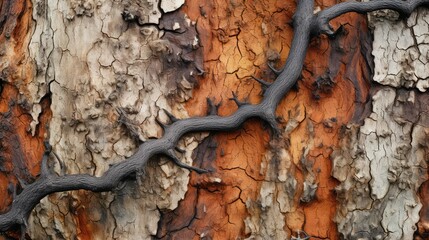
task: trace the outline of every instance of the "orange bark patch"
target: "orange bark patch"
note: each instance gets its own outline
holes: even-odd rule
[[[88,219],[87,214],[83,209],[79,209],[77,213],[77,227],[80,232],[78,234],[78,239],[83,240],[90,240],[91,238],[92,233],[88,227],[87,226]]]
[[[331,177],[332,164],[330,158],[333,148],[337,146],[339,138],[338,134],[342,126],[346,125],[352,118],[356,121],[360,120],[367,100],[369,88],[370,68],[367,64],[366,56],[359,53],[364,52],[369,48],[369,36],[366,26],[366,19],[354,14],[350,14],[343,17],[336,19],[333,25],[343,25],[344,30],[338,34],[337,38],[328,42],[326,38],[311,46],[305,65],[307,69],[312,68],[313,74],[304,73],[303,87],[297,95],[300,103],[306,105],[306,115],[313,125],[313,132],[307,132],[314,136],[313,145],[306,159],[306,165],[313,169],[318,187],[314,201],[302,205],[305,212],[305,224],[304,229],[309,235],[321,238],[337,239],[337,228],[334,220],[336,208],[336,196],[333,190],[337,184],[336,180]],[[326,90],[323,89],[324,84],[333,87]],[[323,61],[318,60],[321,56],[325,57]],[[292,132],[291,139],[297,138]],[[328,55],[323,52],[326,48]],[[306,97],[312,94],[312,98]],[[317,77],[315,82],[314,77]]]
[[[0,202],[0,212],[6,211],[11,201],[14,193],[19,194],[23,186],[34,181],[38,174],[40,169],[40,161],[44,152],[44,146],[43,142],[46,134],[46,125],[51,116],[49,98],[43,98],[40,103],[43,111],[39,117],[39,124],[33,137],[29,130],[32,118],[29,113],[31,106],[26,102],[25,97],[21,94],[26,92],[26,83],[31,82],[33,75],[32,63],[28,60],[27,53],[27,48],[31,33],[32,11],[31,0],[6,0],[0,2],[0,66],[1,70],[0,79],[0,196],[2,196]]]
[[[83,240],[88,240],[93,239],[93,236],[97,236],[97,232],[100,230],[98,221],[100,220],[100,216],[98,210],[102,207],[98,205],[96,207],[93,202],[91,204],[91,200],[97,201],[97,198],[91,198],[92,194],[86,191],[81,190],[77,192],[79,198],[75,199],[76,203],[76,208],[73,212],[73,216],[76,223],[77,231],[77,235],[78,239]]]
[[[165,238],[186,239],[208,237],[214,239],[234,239],[244,234],[244,218],[246,214],[246,201],[257,197],[260,183],[264,176],[260,172],[261,155],[265,150],[264,140],[267,141],[267,135],[261,128],[257,122],[253,121],[246,124],[243,130],[238,132],[220,135],[214,138],[208,136],[196,151],[195,164],[200,167],[214,170],[212,174],[199,175],[192,172],[188,190],[184,200],[180,202],[179,206],[175,211],[163,213],[158,234],[158,238]],[[217,147],[212,145],[217,142]],[[242,151],[243,147],[248,151]]]
[[[229,115],[238,108],[233,101],[228,101],[232,96],[231,90],[239,95],[240,100],[255,103],[261,100],[261,87],[250,79],[250,75],[256,75],[261,68],[266,69],[266,56],[265,49],[267,45],[273,45],[272,57],[277,60],[280,50],[288,51],[286,47],[280,46],[284,42],[290,42],[290,36],[284,35],[287,41],[276,41],[276,46],[269,42],[268,37],[259,38],[265,30],[261,28],[261,24],[267,26],[271,24],[288,28],[284,24],[288,17],[288,10],[280,14],[275,13],[279,6],[274,5],[267,2],[253,3],[232,2],[228,5],[221,1],[210,1],[202,5],[197,1],[188,1],[185,10],[192,20],[197,19],[197,25],[204,50],[206,78],[202,79],[193,99],[188,103],[190,115],[205,115],[206,109],[206,97],[212,98],[215,103],[222,102],[219,112],[220,115]],[[259,197],[260,181],[264,179],[264,174],[261,170],[261,163],[269,138],[268,134],[263,129],[258,121],[248,121],[240,131],[216,135],[217,148],[204,150],[200,146],[199,151],[216,151],[216,157],[209,167],[215,170],[213,174],[198,175],[192,172],[188,193],[185,198],[174,212],[164,214],[161,221],[158,237],[189,238],[210,237],[216,239],[234,239],[245,234],[244,220],[247,216],[246,201],[254,201]],[[208,160],[197,156],[196,162],[203,161],[201,167],[206,167]],[[280,8],[294,9],[294,5],[290,3],[283,3]],[[271,34],[277,36],[282,35],[280,30]]]
[[[3,173],[0,173],[0,196],[2,196],[0,199],[0,210],[1,212],[5,211],[7,206],[11,203],[11,199],[10,190],[8,190],[8,185],[10,180],[8,178],[7,174]]]
[[[51,117],[50,104],[49,99],[43,99],[41,103],[42,109],[42,113],[39,118],[40,122],[33,137],[29,129],[32,119],[25,108],[20,105],[18,101],[18,92],[14,86],[3,83],[2,90],[0,97],[0,196],[2,196],[0,203],[0,212],[6,211],[12,200],[13,193],[18,194],[25,185],[34,181],[39,173],[42,156],[44,152],[44,146],[43,142],[47,131],[46,126]]]
[[[6,83],[3,88],[0,98],[0,119],[1,117],[0,130],[1,145],[0,158],[2,159],[1,166],[1,172],[14,184],[18,178],[24,183],[29,183],[33,181],[38,174],[40,169],[40,161],[44,152],[43,140],[45,139],[46,128],[46,124],[49,120],[51,115],[49,108],[49,99],[45,99],[41,102],[43,113],[40,117],[40,124],[33,137],[29,131],[29,128],[32,118],[18,102],[18,91],[12,86]]]
[[[10,203],[12,191],[15,191],[17,180],[19,178],[24,182],[31,182],[37,174],[39,169],[38,165],[44,150],[42,142],[42,138],[45,132],[44,126],[39,128],[35,137],[28,133],[29,124],[32,118],[26,114],[26,107],[24,102],[20,101],[17,88],[13,85],[21,84],[24,79],[31,80],[31,67],[27,67],[23,64],[26,48],[28,38],[31,19],[31,2],[26,0],[5,0],[0,3],[0,65],[1,69],[0,82],[0,114],[1,122],[0,135],[1,139],[0,146],[0,156],[1,160],[0,167],[0,193],[2,197],[0,204],[0,211],[4,211]],[[48,114],[40,118],[48,118]],[[44,108],[50,104],[46,102]],[[41,120],[44,124],[47,119]]]
[[[342,126],[353,120],[359,121],[368,98],[370,67],[367,63],[370,59],[365,53],[370,52],[370,40],[366,25],[366,19],[356,14],[349,14],[336,20],[332,24],[337,27],[344,25],[344,30],[333,40],[322,37],[313,40],[310,46],[298,90],[290,92],[278,107],[277,114],[285,120],[300,119],[298,127],[291,132],[289,148],[293,163],[293,172],[297,181],[297,187],[294,198],[295,210],[285,215],[285,231],[290,234],[298,230],[304,230],[315,238],[338,239],[335,220],[336,198],[334,191],[337,182],[331,175],[331,161],[329,157],[334,147],[338,145],[338,134]],[[288,24],[295,9],[294,1],[231,1],[227,4],[221,1],[207,1],[203,4],[190,0],[183,9],[191,19],[196,21],[201,43],[204,48],[205,69],[206,73],[187,105],[190,115],[206,115],[206,97],[210,97],[215,103],[222,102],[219,115],[229,115],[237,109],[236,103],[227,100],[232,97],[231,91],[236,92],[240,100],[257,103],[261,100],[261,85],[250,79],[251,75],[260,76],[270,82],[276,76],[266,67],[267,61],[280,67],[288,54],[293,31]],[[217,149],[204,149],[216,153],[212,160],[197,157],[195,161],[202,167],[215,169],[214,173],[202,175],[192,173],[188,192],[176,210],[162,214],[158,237],[193,238],[208,236],[218,239],[245,237],[244,220],[248,215],[245,202],[250,201],[257,202],[265,172],[261,168],[262,159],[266,151],[269,138],[267,131],[263,129],[258,121],[252,120],[244,125],[242,130],[232,133],[220,133],[215,136]],[[317,185],[315,196],[307,202],[303,202],[304,182],[311,176]],[[333,5],[334,1],[325,1],[319,5]]]

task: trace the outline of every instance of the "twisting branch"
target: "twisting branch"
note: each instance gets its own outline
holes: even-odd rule
[[[317,13],[314,17],[312,25],[312,34],[316,35],[323,34],[331,35],[335,33],[334,29],[330,26],[329,21],[343,14],[351,12],[361,13],[362,14],[378,10],[387,9],[393,10],[397,12],[404,17],[408,17],[415,9],[421,6],[429,6],[429,0],[411,0],[407,1],[401,0],[375,0],[377,1],[361,2],[357,2],[353,1],[340,3]]]
[[[203,117],[196,117],[179,120],[172,115],[166,112],[172,122],[168,125],[156,120],[164,129],[164,135],[160,138],[142,143],[134,155],[118,164],[113,165],[100,177],[92,176],[85,174],[74,174],[58,176],[49,171],[47,163],[50,151],[46,151],[43,157],[41,175],[35,182],[23,187],[22,192],[16,195],[8,212],[0,214],[0,231],[6,231],[15,227],[21,227],[25,229],[28,216],[32,210],[43,197],[55,192],[83,189],[98,192],[113,190],[123,182],[127,176],[134,174],[144,167],[151,157],[157,155],[164,155],[172,158],[175,163],[182,167],[202,173],[209,171],[185,165],[179,161],[174,153],[178,141],[184,134],[205,131],[228,131],[237,129],[249,118],[260,118],[266,122],[278,133],[277,121],[275,114],[276,107],[281,100],[296,83],[300,77],[307,49],[311,38],[320,34],[332,34],[333,30],[329,25],[330,20],[342,14],[349,12],[355,12],[364,13],[381,9],[390,9],[398,11],[404,15],[409,15],[417,6],[429,5],[429,0],[412,0],[408,1],[394,0],[380,0],[372,2],[353,2],[341,3],[313,15],[314,0],[298,0],[296,11],[293,17],[293,26],[295,30],[289,55],[281,71],[273,83],[267,87],[262,100],[260,104],[239,104],[238,110],[230,116],[222,117],[217,115],[216,106],[208,99],[210,115]]]
[[[270,83],[269,83],[261,79],[256,77],[257,76],[252,75],[251,78],[261,84],[263,87],[267,88],[272,84]]]

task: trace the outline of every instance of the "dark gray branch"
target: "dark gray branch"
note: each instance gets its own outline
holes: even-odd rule
[[[362,14],[378,10],[387,9],[393,10],[398,12],[401,16],[407,17],[417,8],[421,6],[429,6],[429,0],[411,0],[407,1],[399,0],[374,0],[376,1],[364,2],[343,2],[328,8],[317,13],[314,17],[311,31],[313,35],[325,34],[330,35],[335,33],[334,29],[330,26],[329,21],[343,14],[351,12],[361,13]]]
[[[95,192],[110,191],[114,189],[122,183],[126,177],[139,171],[148,161],[150,157],[157,155],[166,155],[173,159],[177,164],[182,165],[173,153],[178,140],[185,134],[194,132],[219,131],[227,131],[238,129],[248,118],[259,118],[265,121],[278,133],[275,111],[279,102],[296,83],[300,77],[306,53],[311,37],[321,33],[329,33],[329,20],[348,12],[355,12],[364,13],[381,9],[392,9],[408,16],[417,6],[428,5],[429,0],[417,0],[405,2],[398,0],[382,0],[364,3],[356,2],[342,3],[313,15],[314,0],[298,0],[296,12],[293,18],[293,24],[295,31],[289,55],[284,66],[275,81],[266,89],[262,102],[255,105],[248,104],[240,105],[238,109],[234,114],[224,117],[216,115],[216,108],[212,102],[208,100],[209,105],[213,105],[210,111],[211,115],[203,117],[197,117],[180,120],[175,119],[173,115],[166,113],[171,118],[171,125],[160,123],[164,129],[164,134],[162,138],[142,143],[134,155],[120,163],[113,165],[100,177],[81,174],[58,176],[49,171],[47,162],[50,151],[45,152],[42,162],[42,172],[39,178],[31,184],[24,187],[21,193],[15,197],[9,211],[0,215],[0,231],[6,231],[14,227],[25,227],[27,219],[32,210],[43,197],[55,192],[83,189]],[[185,167],[202,172],[207,171],[189,166]]]

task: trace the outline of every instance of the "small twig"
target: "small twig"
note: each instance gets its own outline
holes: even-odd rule
[[[277,76],[281,74],[283,70],[284,69],[278,70],[273,67],[275,66],[273,66],[269,63],[267,63],[267,65],[270,69],[273,73],[274,72]]]
[[[240,107],[249,103],[245,102],[243,102],[239,100],[235,92],[233,90],[232,93],[233,97],[231,98],[229,98],[229,100],[233,100],[236,104],[239,108]]]
[[[126,115],[125,111],[121,108],[117,107],[116,110],[119,116],[117,121],[125,127],[125,128],[133,139],[138,142],[143,142],[140,138],[139,131],[138,133],[137,127],[138,129],[137,124],[132,123],[131,121]]]
[[[28,185],[24,180],[17,176],[16,177],[16,178],[18,181],[22,189],[25,189]],[[15,195],[16,193],[16,189],[14,193]]]
[[[45,140],[44,143],[45,150],[42,159],[41,163],[40,176],[48,178],[50,174],[49,169],[48,163],[49,157],[52,151],[52,147],[49,142],[49,140]]]
[[[167,156],[171,158],[174,163],[178,166],[182,168],[188,169],[188,170],[197,172],[199,174],[208,173],[211,171],[195,167],[182,163],[178,158],[174,152],[175,151],[169,150]]]
[[[168,116],[172,123],[176,122],[177,121],[179,120],[171,113],[167,110],[165,109],[163,109],[163,110],[167,116]]]
[[[310,239],[310,237],[306,232],[302,230],[299,230],[295,233],[297,233],[296,238],[295,236],[291,236],[291,240],[306,240]]]
[[[164,132],[168,126],[160,121],[156,116],[155,119],[155,120],[158,125],[162,128],[163,128]]]
[[[253,75],[250,77],[255,80],[259,83],[266,88],[267,88],[272,84],[270,83],[269,83],[261,79],[256,77]]]
[[[222,103],[219,103],[215,105],[211,99],[207,97],[206,99],[208,108],[207,113],[209,115],[216,115],[218,114],[218,110],[221,104]]]
[[[176,147],[175,150],[180,153],[182,154],[186,153],[186,150],[182,149],[178,147]]]
[[[26,231],[28,227],[28,224],[26,219],[25,218],[21,221],[24,222],[20,225],[21,237],[20,235],[20,240],[25,240]]]

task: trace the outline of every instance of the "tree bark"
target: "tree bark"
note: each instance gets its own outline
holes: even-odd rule
[[[312,6],[288,1],[246,1],[148,0],[102,1],[88,0],[54,1],[32,0],[5,0],[0,3],[0,65],[1,69],[0,126],[0,211],[6,213],[21,200],[27,186],[34,188],[41,178],[51,185],[61,182],[60,176],[77,176],[68,191],[54,192],[35,205],[29,219],[1,234],[6,237],[19,238],[21,233],[30,239],[243,239],[285,239],[310,237],[314,239],[422,239],[428,238],[429,224],[427,168],[429,123],[428,70],[429,48],[428,9],[418,9],[408,18],[403,17],[415,8],[392,2],[390,8],[400,11],[382,10],[368,15],[341,12],[341,6],[350,11],[352,5],[338,5],[338,10],[324,11],[338,1],[316,1],[313,13],[322,12],[309,24],[301,24],[309,17],[302,13]],[[124,170],[130,173],[110,192],[110,186],[77,187],[80,174],[88,181]],[[187,133],[178,141],[176,151],[156,150],[158,142],[173,145],[180,136],[177,132]],[[366,12],[387,7],[379,3],[356,6],[355,12]],[[214,122],[209,129],[198,117],[184,122],[175,120],[211,115],[205,119]],[[299,83],[284,87],[281,80],[299,77]],[[278,76],[269,66],[281,69],[285,61],[293,62]],[[316,37],[297,40],[300,32],[311,32]],[[250,121],[233,123],[229,121],[249,117]],[[176,167],[171,158],[189,166]],[[275,107],[274,116],[261,113]],[[126,161],[130,167],[127,171],[119,164]],[[53,148],[46,152],[44,140]]]

